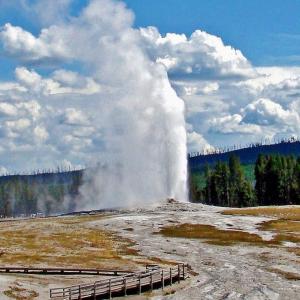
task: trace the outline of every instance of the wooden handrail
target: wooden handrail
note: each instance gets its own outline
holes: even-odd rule
[[[60,275],[66,274],[64,275],[73,274],[95,275],[111,275],[115,276],[122,275],[126,275],[134,274],[134,271],[120,270],[98,269],[92,269],[84,268],[86,269],[74,268],[39,268],[21,267],[3,266],[5,267],[0,267],[0,273],[19,273],[38,274],[36,273],[43,274],[62,274]]]
[[[81,299],[100,296],[108,295],[110,298],[113,293],[124,293],[125,296],[128,290],[134,290],[140,294],[142,288],[153,289],[154,285],[161,284],[162,289],[167,284],[171,284],[176,281],[179,282],[185,279],[187,274],[186,265],[182,264],[178,264],[175,268],[170,268],[168,272],[164,272],[164,270],[157,266],[149,268],[147,265],[146,271],[139,272],[128,274],[125,276],[97,281],[91,284],[83,284],[76,286],[72,286],[60,288],[54,288],[50,290],[50,299],[66,299],[66,297],[70,299],[76,299],[80,296]]]

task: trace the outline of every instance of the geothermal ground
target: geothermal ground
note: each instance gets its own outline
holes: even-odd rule
[[[300,299],[300,206],[278,207],[239,210],[219,208],[197,204],[172,202],[141,209],[122,210],[112,213],[92,215],[9,221],[0,223],[0,265],[48,267],[87,267],[136,270],[143,268],[146,263],[152,262],[165,266],[174,262],[186,262],[192,267],[190,278],[185,281],[167,288],[163,291],[159,290],[139,296],[131,296],[126,299],[282,299]],[[92,282],[100,278],[95,276],[22,275],[8,274],[0,274],[0,299],[49,299],[49,288],[66,286],[86,282]]]

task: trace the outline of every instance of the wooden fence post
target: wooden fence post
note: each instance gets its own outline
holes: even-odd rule
[[[183,264],[183,279],[185,279],[185,264]]]
[[[151,272],[150,277],[150,288],[152,292],[153,290],[153,275]]]
[[[178,265],[178,283],[180,283],[180,265]]]
[[[127,296],[127,289],[126,282],[126,278],[124,278],[124,296]]]
[[[93,292],[94,296],[93,294],[94,300],[96,300],[96,283],[94,283]]]
[[[112,299],[112,295],[111,286],[111,279],[109,279],[109,299]]]
[[[139,294],[141,294],[141,276],[139,273]]]
[[[172,285],[172,268],[170,268],[170,285]]]
[[[69,292],[69,299],[71,300],[72,298],[72,291],[70,287]]]
[[[81,300],[81,286],[79,284],[79,300]]]
[[[164,270],[162,270],[161,277],[161,282],[162,290],[164,290]]]

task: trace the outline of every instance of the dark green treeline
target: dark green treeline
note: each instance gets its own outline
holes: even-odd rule
[[[273,155],[259,155],[255,164],[255,181],[251,182],[246,178],[238,157],[234,156],[230,157],[229,162],[217,162],[215,166],[211,167],[207,165],[205,169],[204,180],[204,185],[200,186],[193,179],[193,175],[191,176],[190,185],[190,197],[192,201],[221,206],[236,207],[241,207],[261,205],[275,205],[300,204],[300,156],[298,159],[293,156]],[[37,213],[42,213],[46,215],[56,213],[74,211],[83,177],[83,171],[72,171],[67,172],[26,176],[8,176],[0,177],[0,217],[5,217],[36,214]]]
[[[72,211],[75,206],[75,202],[76,198],[79,194],[79,188],[82,183],[83,171],[71,171],[70,172],[56,173],[50,173],[24,176],[26,175],[2,176],[0,182],[0,217],[6,217],[27,216],[34,214],[41,213],[45,215]]]
[[[246,178],[238,157],[232,155],[228,162],[219,162],[212,168],[207,165],[205,168],[205,186],[199,188],[191,176],[190,184],[191,200],[195,202],[200,202],[212,205],[232,207],[242,207],[262,205],[277,205],[300,204],[300,156],[297,160],[294,156],[272,155],[259,155],[255,164],[255,182],[250,182]]]

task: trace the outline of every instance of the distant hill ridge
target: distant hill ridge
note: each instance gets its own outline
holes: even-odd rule
[[[47,172],[43,172],[34,174],[20,175],[16,174],[12,175],[4,175],[0,176],[0,184],[3,183],[16,181],[32,183],[41,184],[71,184],[74,177],[82,175],[83,171],[84,170],[69,170],[71,171]]]
[[[300,141],[294,141],[286,141],[275,144],[264,145],[258,144],[248,147],[229,151],[220,153],[204,154],[189,156],[189,166],[192,172],[193,171],[201,170],[205,164],[214,164],[218,161],[227,161],[231,155],[235,155],[239,157],[242,164],[254,164],[259,154],[272,154],[291,155],[300,156]]]
[[[275,144],[264,145],[260,144],[254,144],[251,146],[234,150],[226,151],[220,153],[198,154],[189,155],[189,166],[192,172],[202,170],[205,164],[214,164],[218,161],[227,161],[231,155],[235,155],[239,157],[242,164],[246,165],[249,164],[254,164],[259,154],[272,154],[291,155],[300,156],[300,141],[296,140],[296,141],[289,140]],[[74,176],[82,175],[84,170],[69,170],[71,171],[44,172],[27,175],[4,175],[0,176],[0,183],[3,183],[14,180],[18,180],[31,182],[35,182],[41,184],[69,184]]]

